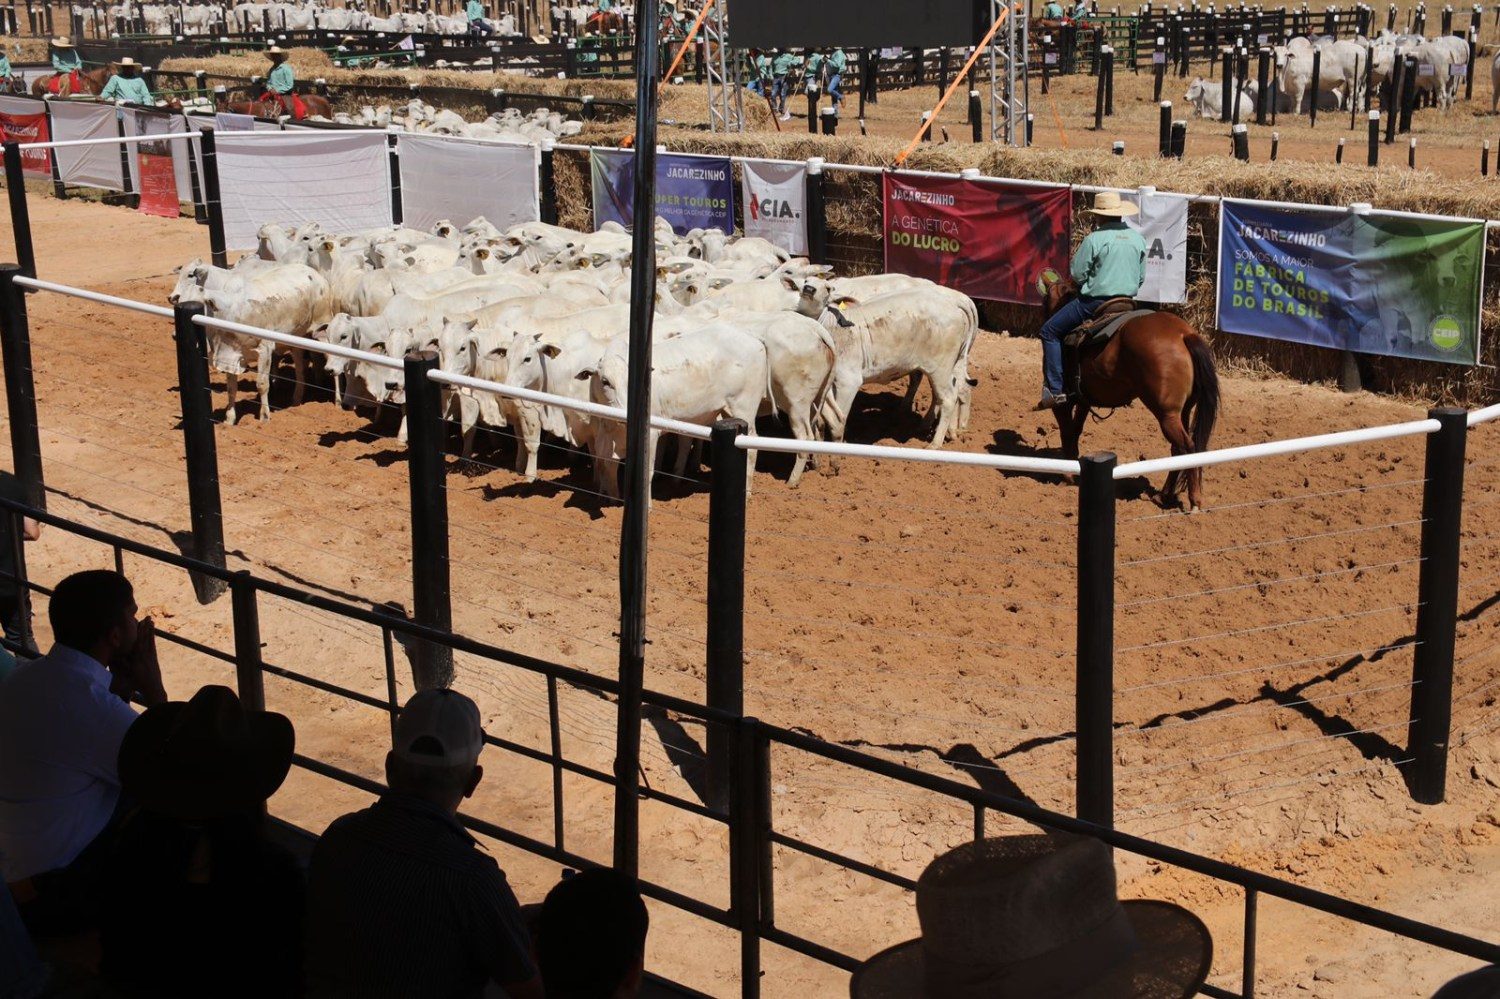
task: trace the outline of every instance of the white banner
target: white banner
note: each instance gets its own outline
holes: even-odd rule
[[[305,132],[270,134],[224,133],[216,137],[219,181],[227,248],[246,249],[256,246],[259,226],[271,222],[298,225],[315,221],[334,234],[351,233],[392,224],[386,132],[338,131],[315,135]]]
[[[795,255],[805,255],[808,251],[806,223],[806,183],[807,169],[805,164],[746,159],[742,163],[742,187],[744,211],[743,230],[746,237],[761,237]]]
[[[512,225],[539,220],[539,149],[529,144],[493,142],[401,133],[397,141],[404,225],[419,229],[428,230],[439,220],[447,219],[461,227],[481,215],[502,231]]]
[[[214,128],[219,132],[242,131],[254,131],[256,123],[253,115],[227,112],[219,112],[214,115]]]
[[[1137,192],[1121,191],[1122,199],[1137,204],[1141,209],[1139,215],[1126,219],[1127,224],[1141,233],[1147,245],[1146,274],[1144,283],[1136,298],[1140,301],[1162,304],[1180,304],[1186,302],[1186,285],[1188,200],[1184,196],[1152,193],[1143,196]]]
[[[124,190],[121,151],[120,145],[101,144],[89,146],[61,148],[54,150],[60,178],[65,184],[92,187],[118,192]],[[116,108],[112,105],[103,105],[54,101],[50,105],[53,139],[57,141],[114,138],[119,135]]]

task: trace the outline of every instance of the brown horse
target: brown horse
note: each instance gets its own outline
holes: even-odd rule
[[[90,70],[82,70],[78,72],[80,87],[76,94],[98,96],[103,90],[109,78],[115,75],[112,65]],[[33,97],[44,97],[51,93],[49,85],[52,80],[62,77],[57,96],[62,97],[74,96],[74,92],[70,88],[71,82],[67,74],[53,74],[48,76],[40,77],[33,81],[31,92]]]
[[[220,99],[215,109],[219,111],[251,115],[262,118],[276,118],[285,112],[275,102],[245,99],[243,94],[237,93],[239,100]],[[296,94],[304,104],[308,116],[320,116],[331,119],[332,113],[331,104],[327,99],[315,94]]]
[[[613,10],[607,11],[597,11],[588,18],[585,24],[585,32],[589,34],[600,35],[619,34],[624,32],[624,18],[620,12]]]
[[[1131,319],[1103,345],[1083,348],[1078,359],[1083,399],[1054,409],[1061,433],[1065,458],[1078,458],[1078,443],[1090,408],[1117,408],[1139,399],[1156,418],[1174,456],[1207,450],[1220,406],[1220,389],[1211,349],[1195,329],[1175,314],[1160,312]],[[1170,472],[1159,497],[1165,502],[1175,498],[1186,480],[1189,511],[1199,511],[1202,501],[1202,469],[1192,469],[1184,473]],[[1046,314],[1048,318],[1078,293],[1077,285],[1060,275],[1055,280],[1041,279]]]

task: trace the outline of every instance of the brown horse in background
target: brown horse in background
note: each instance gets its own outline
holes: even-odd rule
[[[286,112],[275,102],[249,99],[241,92],[235,92],[239,100],[220,99],[215,110],[250,115],[261,118],[276,118]],[[300,93],[295,96],[302,101],[307,113],[307,117],[318,116],[331,119],[332,113],[330,101],[318,95]]]
[[[1193,327],[1174,314],[1159,312],[1130,320],[1101,346],[1083,346],[1078,358],[1083,399],[1055,408],[1066,459],[1077,459],[1082,428],[1091,408],[1117,408],[1139,399],[1156,418],[1174,456],[1207,450],[1220,406],[1220,387],[1210,346]],[[1186,481],[1189,511],[1199,511],[1202,501],[1202,469],[1170,472],[1159,496],[1164,502],[1175,498]],[[1064,276],[1052,281],[1042,280],[1045,314],[1048,318],[1079,292],[1075,283]]]
[[[68,89],[69,85],[68,74],[53,74],[35,79],[31,87],[31,94],[35,97],[46,97],[50,92],[48,85],[51,80],[59,76],[63,77],[57,96],[64,97],[79,95],[88,95],[97,96],[102,92],[109,78],[115,75],[112,65],[94,69],[78,71],[80,90],[75,93]]]

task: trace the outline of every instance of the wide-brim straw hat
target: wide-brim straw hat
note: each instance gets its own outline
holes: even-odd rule
[[[65,48],[71,48],[73,45],[70,36],[57,36],[49,39],[49,44],[54,47]]]
[[[120,68],[140,68],[140,64],[130,57],[123,57],[115,64]]]
[[[264,52],[269,57],[279,55],[286,55],[287,51],[275,45],[273,45]]]
[[[1127,217],[1136,215],[1139,211],[1138,206],[1121,198],[1118,192],[1104,191],[1095,194],[1093,207],[1087,210],[1094,214],[1109,217]]]
[[[1212,957],[1212,936],[1199,918],[1181,906],[1159,901],[1118,901],[1110,849],[1095,839],[1035,835],[983,840],[966,844],[936,859],[919,878],[916,900],[923,936],[880,952],[856,970],[849,988],[854,999],[1182,999],[1196,995],[1208,974]]]

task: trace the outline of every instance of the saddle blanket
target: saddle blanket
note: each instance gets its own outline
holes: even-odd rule
[[[1075,348],[1104,343],[1110,339],[1127,321],[1144,316],[1153,314],[1158,310],[1144,309],[1133,309],[1102,320],[1097,324],[1089,322],[1064,338],[1065,345]]]

